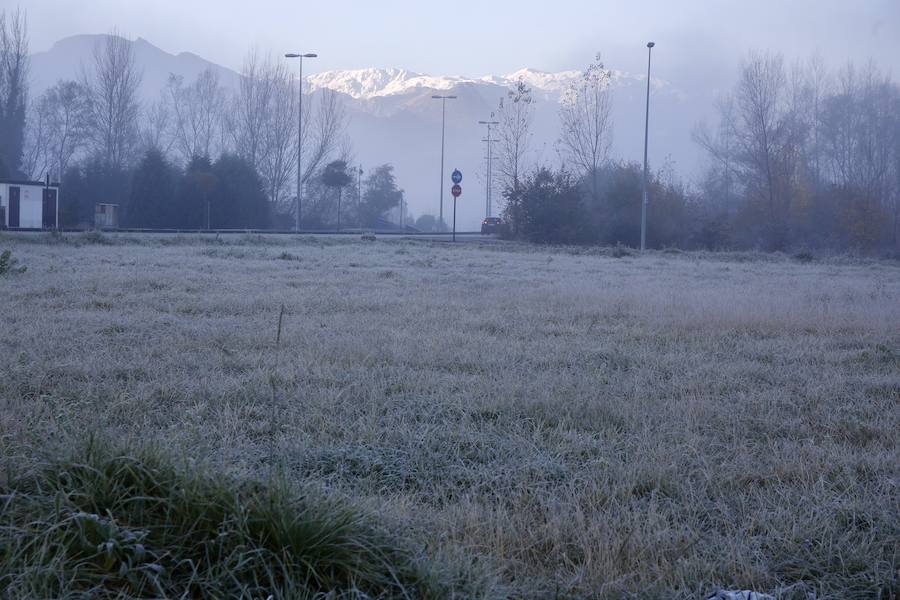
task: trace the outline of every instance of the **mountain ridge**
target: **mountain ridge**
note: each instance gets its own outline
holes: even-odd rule
[[[552,72],[526,67],[503,75],[489,74],[478,77],[471,77],[463,75],[435,75],[414,71],[401,67],[362,67],[364,68],[328,70],[305,76],[304,80],[311,91],[329,89],[346,95],[356,100],[370,100],[374,98],[410,93],[421,90],[446,91],[463,84],[490,85],[513,87],[520,79],[535,91],[553,95],[560,95],[583,74],[577,70],[567,70]],[[58,57],[62,51],[71,58],[78,58],[84,64],[95,44],[103,40],[108,34],[79,34],[62,38],[54,43],[48,50],[31,54],[32,61],[43,63],[46,57],[52,55]],[[154,54],[182,61],[189,61],[203,68],[209,67],[231,76],[226,79],[239,78],[239,72],[208,60],[195,53],[186,51],[171,53],[158,47],[144,37],[127,40],[134,46],[136,54]],[[645,81],[645,76],[612,69],[612,84],[614,88],[624,81],[632,82]],[[656,78],[651,82],[655,92],[672,87],[669,82]],[[42,76],[35,87],[39,93],[54,83]],[[71,61],[57,61],[57,64],[66,64]]]

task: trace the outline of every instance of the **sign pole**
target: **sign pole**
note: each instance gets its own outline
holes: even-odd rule
[[[454,196],[454,201],[453,222],[453,234],[452,241],[455,242],[456,240],[455,233],[456,235],[456,210],[457,198],[458,197]]]
[[[462,180],[462,173],[456,168],[451,175],[451,179],[454,184],[451,190],[451,193],[454,199],[453,220],[453,234],[452,241],[455,242],[456,240],[455,236],[456,232],[456,206],[458,197],[462,194],[462,187],[459,185]]]

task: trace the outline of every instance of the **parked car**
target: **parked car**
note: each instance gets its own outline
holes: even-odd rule
[[[481,234],[487,234],[498,233],[501,229],[504,224],[503,220],[498,217],[488,217],[483,220],[481,226]]]

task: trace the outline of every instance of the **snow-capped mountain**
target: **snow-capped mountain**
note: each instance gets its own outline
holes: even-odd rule
[[[369,68],[365,69],[327,71],[304,78],[310,90],[330,89],[358,100],[371,100],[375,98],[413,94],[421,92],[448,91],[463,85],[483,85],[513,88],[519,80],[544,97],[559,97],[583,75],[580,71],[572,70],[550,73],[528,68],[524,68],[506,75],[490,75],[474,78],[462,76],[434,76],[396,68],[379,69]],[[610,84],[614,89],[646,81],[644,76],[613,70]],[[673,87],[667,81],[653,79],[652,86],[656,90]]]
[[[314,73],[305,78],[307,89],[314,97],[326,89],[339,93],[350,119],[348,130],[356,161],[367,170],[381,163],[393,163],[400,187],[404,187],[409,208],[413,214],[438,213],[438,188],[440,173],[441,108],[432,96],[437,93],[458,96],[446,106],[446,173],[458,168],[465,174],[464,193],[459,202],[460,227],[473,228],[484,215],[484,128],[477,123],[490,117],[508,91],[519,79],[531,87],[536,101],[528,164],[557,164],[559,98],[582,73],[574,70],[549,73],[527,68],[503,75],[464,76],[423,74],[399,68],[370,68]],[[650,160],[655,168],[671,157],[682,174],[695,172],[699,154],[689,135],[694,123],[704,116],[704,104],[664,78],[653,78]],[[144,72],[140,95],[147,106],[157,102],[170,72],[184,77],[187,83],[206,67],[218,71],[221,83],[234,93],[241,78],[236,72],[189,53],[170,54],[143,39],[132,41],[137,66]],[[613,158],[639,161],[642,155],[646,76],[614,70],[612,74],[613,106]],[[34,54],[31,63],[32,99],[60,79],[77,79],[91,60],[93,48],[104,36],[84,35],[61,40],[48,51]],[[449,211],[452,203],[445,192],[445,211]]]
[[[577,71],[566,71],[559,73],[546,73],[530,69],[524,69],[505,76],[497,76],[491,75],[475,78],[460,76],[433,76],[397,68],[379,69],[370,68],[353,70],[327,71],[307,77],[305,80],[312,90],[327,89],[342,93],[357,99],[369,100],[373,98],[395,95],[401,95],[423,91],[447,91],[462,85],[492,85],[506,87],[512,87],[517,81],[522,80],[533,89],[544,92],[561,93],[581,74]]]
[[[393,68],[383,69],[368,68],[352,70],[328,71],[307,77],[305,81],[311,90],[329,89],[349,96],[358,100],[370,100],[374,98],[395,95],[400,95],[423,90],[447,91],[463,83],[470,83],[474,81],[461,77],[435,77],[402,69]]]

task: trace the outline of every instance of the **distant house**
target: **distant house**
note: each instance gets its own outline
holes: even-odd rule
[[[0,179],[0,224],[3,228],[14,229],[53,229],[57,227],[59,220],[59,183],[46,184],[39,181],[10,180]]]

